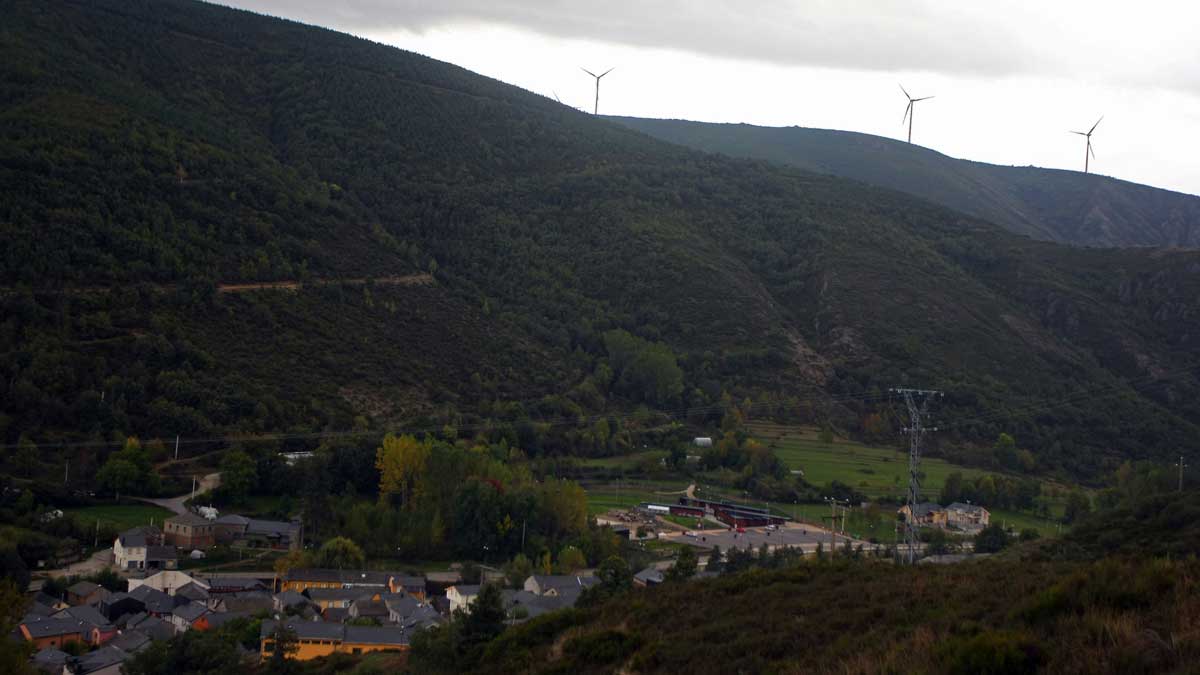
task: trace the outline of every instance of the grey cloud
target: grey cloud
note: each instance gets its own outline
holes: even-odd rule
[[[580,38],[643,47],[668,48],[715,56],[789,65],[805,65],[867,70],[927,70],[948,73],[983,73],[1001,76],[1030,68],[1028,48],[1021,48],[1022,36],[1001,26],[987,25],[975,16],[956,9],[958,2],[939,8],[917,0],[907,3],[878,3],[868,9],[851,10],[863,3],[824,0],[804,3],[664,0],[660,1],[613,0],[608,2],[571,3],[560,0],[447,0],[436,2],[413,0],[225,0],[235,6],[361,34],[399,29],[417,31],[467,22],[490,23],[519,27],[555,37]]]
[[[948,75],[997,77],[1026,74],[1104,79],[1125,84],[1164,86],[1198,92],[1194,64],[1200,60],[1200,44],[1184,29],[1194,11],[1150,0],[1134,9],[1121,5],[1099,7],[1084,1],[1009,0],[1002,2],[963,2],[959,0],[830,0],[616,0],[589,2],[554,0],[220,0],[235,6],[360,34],[379,34],[400,29],[416,32],[448,26],[485,23],[512,26],[555,37],[578,38],[643,47],[675,49],[699,54],[792,66],[799,65],[870,71],[929,71]]]

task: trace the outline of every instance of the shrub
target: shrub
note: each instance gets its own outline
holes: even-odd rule
[[[1044,661],[1043,651],[1034,639],[1022,634],[992,631],[978,634],[967,638],[961,637],[948,640],[939,651],[948,673],[974,675],[1017,675],[1035,672]]]

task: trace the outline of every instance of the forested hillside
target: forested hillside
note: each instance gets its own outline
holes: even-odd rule
[[[731,156],[764,159],[812,171],[849,178],[909,193],[1005,227],[1010,231],[1047,241],[1094,247],[1200,247],[1200,197],[1075,171],[994,165],[949,157],[930,149],[887,138],[854,132],[796,127],[777,128],[738,124],[718,124],[689,121],[610,117],[612,121],[670,142]]]
[[[530,454],[616,453],[664,417],[632,412],[640,406],[715,425],[729,402],[750,399],[755,411],[859,433],[870,413],[890,411],[886,388],[907,385],[945,388],[937,413],[944,442],[990,441],[1006,430],[1037,455],[1041,469],[1096,476],[1128,457],[1161,459],[1200,448],[1195,339],[1200,339],[1200,255],[1187,252],[1093,251],[1035,242],[924,201],[837,178],[686,150],[444,63],[333,32],[185,0],[55,2],[10,2],[0,37],[0,398],[6,467],[29,474],[63,442],[98,443],[123,437],[205,439],[229,433],[281,433],[301,447],[314,432],[360,428],[460,428],[509,438]],[[340,284],[336,280],[418,273],[432,274],[430,285]],[[299,290],[223,293],[219,284],[295,280]],[[70,448],[71,464],[85,472],[102,458],[90,446]]]

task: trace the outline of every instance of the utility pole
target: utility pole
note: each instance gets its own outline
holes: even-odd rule
[[[920,479],[919,472],[922,435],[930,431],[937,431],[937,427],[929,428],[924,426],[923,419],[927,414],[930,402],[933,398],[942,396],[941,392],[933,390],[895,388],[890,391],[903,396],[910,416],[910,426],[903,430],[909,435],[910,446],[909,465],[908,515],[905,520],[906,561],[910,564],[915,564],[918,540],[916,521],[917,508],[920,501]]]
[[[179,457],[179,452],[180,438],[177,434],[175,441],[174,455],[174,459],[177,461]]]
[[[1179,492],[1183,492],[1183,474],[1184,470],[1187,466],[1184,462],[1184,456],[1181,454],[1179,460],[1177,464],[1179,473],[1178,474],[1178,488]]]
[[[831,554],[836,547],[836,533],[838,529],[838,522],[837,509],[839,505],[839,500],[835,497],[828,497],[824,499],[829,503],[831,508],[830,525],[829,529],[831,544]],[[842,530],[843,536],[845,523],[844,516],[846,511],[843,507],[843,517]]]

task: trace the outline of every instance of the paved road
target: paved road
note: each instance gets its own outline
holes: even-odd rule
[[[192,493],[191,492],[172,498],[153,499],[149,498],[137,498],[138,500],[165,508],[176,514],[182,514],[187,512],[184,502],[191,498]],[[198,494],[208,490],[214,489],[220,485],[220,473],[212,473],[206,475],[197,482],[195,493]]]
[[[111,567],[113,560],[113,553],[110,547],[94,552],[88,559],[72,564],[65,568],[49,570],[33,570],[33,577],[84,576],[90,575]]]

